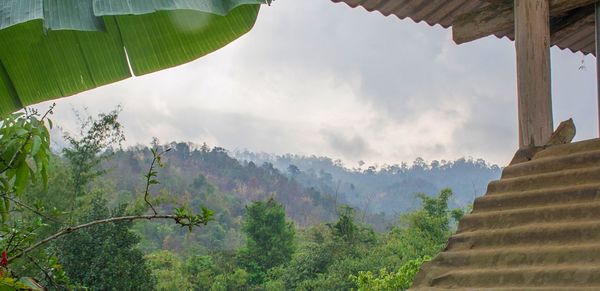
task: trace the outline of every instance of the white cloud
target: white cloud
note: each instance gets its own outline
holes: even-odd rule
[[[123,104],[122,120],[125,126],[129,144],[148,143],[154,135],[163,140],[203,142],[228,148],[283,153],[319,154],[343,159],[350,165],[361,159],[371,163],[387,164],[410,161],[419,156],[428,159],[451,159],[463,156],[482,157],[492,162],[504,164],[509,160],[517,144],[514,48],[510,41],[491,37],[461,46],[454,45],[448,30],[372,13],[323,0],[280,1],[262,9],[257,25],[250,33],[223,49],[189,64],[148,75],[127,80],[61,100],[54,119],[68,129],[76,128],[70,109],[88,106],[91,112],[108,111],[118,104]],[[574,116],[579,130],[579,138],[592,138],[596,133],[594,58],[553,50],[555,121]],[[582,71],[578,69],[583,58],[588,68]]]

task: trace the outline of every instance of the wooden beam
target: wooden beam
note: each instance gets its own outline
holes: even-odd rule
[[[532,145],[541,146],[545,144],[553,131],[551,88],[550,61],[550,0],[515,0],[515,16],[515,41],[517,65],[517,75],[519,130],[519,144],[521,148]]]
[[[471,12],[458,16],[454,21],[452,25],[453,37],[454,41],[458,44],[465,43],[503,31],[514,29],[514,8],[513,1],[509,0],[499,1]],[[572,10],[581,7],[592,5],[598,0],[550,0],[550,17],[559,17]]]
[[[584,28],[595,25],[595,9],[594,5],[578,8],[572,11],[567,15],[563,17],[558,17],[551,20],[551,39],[564,39],[570,36]]]

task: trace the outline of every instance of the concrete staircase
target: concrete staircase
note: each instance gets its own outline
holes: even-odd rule
[[[430,262],[423,265],[411,290],[600,290],[600,138],[575,143],[551,147],[536,154],[532,161],[510,166],[504,169],[501,179],[490,183],[486,195],[475,200],[473,212],[460,221],[457,233],[451,237],[445,250]]]

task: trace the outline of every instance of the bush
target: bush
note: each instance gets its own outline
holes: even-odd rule
[[[358,276],[351,275],[350,278],[358,287],[358,291],[382,291],[407,290],[411,286],[414,279],[422,264],[430,260],[430,257],[427,256],[422,258],[411,260],[406,263],[396,272],[388,272],[384,269],[380,270],[378,275],[376,276],[371,272],[359,272]]]

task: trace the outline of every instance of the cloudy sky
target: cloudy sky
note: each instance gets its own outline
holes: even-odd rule
[[[274,153],[290,153],[323,155],[341,159],[351,167],[360,159],[370,163],[391,164],[422,157],[427,160],[469,157],[483,158],[494,163],[507,164],[517,146],[517,131],[514,45],[508,40],[491,37],[457,47],[451,40],[451,31],[373,13],[324,0],[278,0],[270,7],[264,7],[253,30],[232,44],[208,56],[188,64],[142,77],[133,78],[58,101],[54,121],[70,131],[77,127],[71,110],[87,107],[91,113],[107,111],[119,104],[123,106],[121,119],[126,128],[128,144],[148,143],[154,135],[162,141],[189,141],[234,149]],[[594,138],[598,132],[596,112],[595,61],[593,57],[552,49],[555,124],[572,116],[578,128],[578,139]]]

